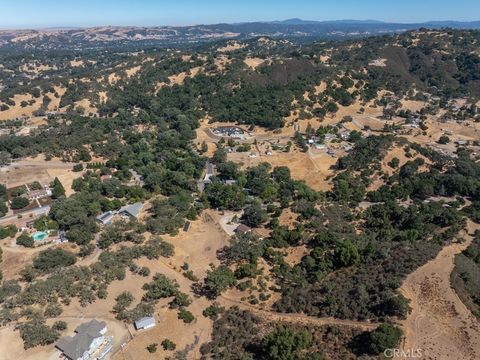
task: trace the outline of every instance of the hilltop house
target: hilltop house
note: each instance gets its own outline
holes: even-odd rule
[[[143,203],[139,202],[129,205],[127,205],[119,209],[118,214],[119,214],[126,217],[134,218],[138,218],[143,208]]]
[[[56,344],[56,348],[60,350],[65,359],[74,360],[90,360],[103,358],[111,349],[111,345],[108,342],[105,336],[107,329],[106,323],[94,319],[89,322],[79,325],[75,330],[76,334],[72,337],[69,336],[61,338]],[[104,344],[106,347],[102,348]]]

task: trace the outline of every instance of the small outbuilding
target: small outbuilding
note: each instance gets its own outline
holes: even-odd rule
[[[134,322],[135,329],[138,330],[143,330],[151,328],[157,325],[154,317],[144,317]]]
[[[253,230],[251,228],[244,224],[240,224],[234,231],[238,234],[244,234],[249,233]]]
[[[103,225],[108,225],[112,223],[114,215],[112,211],[108,211],[96,217],[96,220],[102,224]]]

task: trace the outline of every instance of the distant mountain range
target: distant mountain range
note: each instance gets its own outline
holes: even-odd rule
[[[430,22],[405,24],[399,23],[390,23],[373,20],[310,21],[295,18],[282,21],[185,26],[165,26],[145,27],[109,26],[90,28],[75,28],[32,30],[0,30],[0,50],[6,51],[19,50],[48,50],[57,49],[72,50],[93,49],[107,46],[142,45],[148,46],[161,45],[189,44],[224,39],[237,39],[241,40],[261,36],[266,36],[276,38],[287,38],[299,40],[316,38],[330,39],[367,36],[396,33],[422,28],[437,29],[441,28],[468,29],[480,29],[480,21],[467,22],[445,21],[434,21]]]
[[[375,20],[355,20],[351,19],[326,21],[319,21],[305,20],[297,18],[287,19],[288,20],[270,22],[274,23],[292,25],[314,25],[318,26],[327,25],[372,25],[388,27],[393,26],[405,27],[404,26],[417,28],[422,27],[431,28],[432,26],[436,28],[440,26],[443,27],[475,29],[480,26],[480,21],[465,22],[451,21],[432,21],[420,23],[392,23]]]

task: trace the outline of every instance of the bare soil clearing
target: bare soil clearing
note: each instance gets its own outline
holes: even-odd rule
[[[411,300],[412,312],[402,324],[406,338],[403,346],[404,350],[413,349],[422,349],[426,359],[447,360],[457,359],[462,360],[472,360],[480,358],[480,323],[462,302],[450,285],[450,275],[453,269],[455,255],[466,249],[472,241],[472,234],[479,226],[469,222],[467,228],[469,233],[464,235],[465,241],[447,246],[432,260],[409,275],[400,290],[404,296]]]
[[[255,70],[258,66],[262,65],[265,61],[264,59],[258,58],[248,58],[244,60],[244,63],[249,67]]]
[[[126,70],[127,77],[129,77],[133,76],[138,73],[141,69],[142,67],[141,65],[137,65],[137,66],[127,69]]]

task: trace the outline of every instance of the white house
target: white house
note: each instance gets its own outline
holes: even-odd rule
[[[72,337],[68,336],[60,339],[55,345],[62,353],[65,359],[74,360],[93,360],[97,356],[93,356],[106,341],[105,334],[107,330],[106,322],[100,322],[94,319],[89,322],[79,325],[75,330],[76,334]]]
[[[47,188],[47,189],[34,190],[28,191],[26,195],[29,200],[31,201],[48,197],[52,195],[52,191],[51,190]]]

